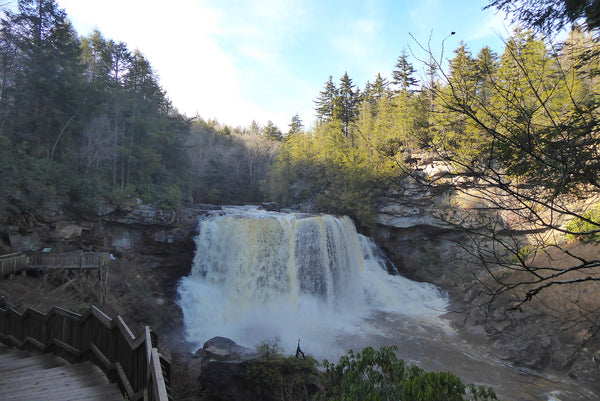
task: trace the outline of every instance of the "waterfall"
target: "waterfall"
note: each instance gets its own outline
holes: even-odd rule
[[[285,349],[295,349],[298,338],[316,353],[329,350],[336,338],[345,333],[358,333],[369,328],[365,318],[378,311],[400,314],[413,318],[435,319],[442,313],[448,302],[434,285],[414,282],[402,277],[388,274],[381,254],[372,240],[357,233],[354,224],[349,218],[326,215],[269,212],[253,208],[224,208],[200,219],[196,245],[196,253],[190,275],[182,280],[179,286],[180,303],[184,316],[188,340],[200,344],[214,336],[225,336],[248,346],[278,338]]]

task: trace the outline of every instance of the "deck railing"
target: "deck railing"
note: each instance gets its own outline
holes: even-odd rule
[[[27,269],[27,265],[28,259],[26,254],[22,253],[14,253],[0,256],[0,279],[8,275],[15,275]]]
[[[136,338],[120,316],[113,320],[93,305],[88,312],[82,315],[55,307],[46,314],[28,308],[23,314],[11,308],[0,308],[0,341],[22,348],[36,348],[43,351],[60,354],[74,360],[90,359],[103,369],[111,380],[116,380],[128,400],[169,401],[168,391],[170,379],[170,362],[158,353],[156,336],[147,325],[143,334]]]
[[[32,269],[98,269],[103,270],[111,263],[110,253],[106,252],[73,252],[71,253],[17,253],[0,256],[0,279],[10,275],[15,275],[21,272]]]

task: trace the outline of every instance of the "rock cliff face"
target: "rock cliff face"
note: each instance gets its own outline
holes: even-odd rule
[[[450,291],[463,285],[472,279],[469,271],[475,261],[465,251],[464,246],[467,241],[464,226],[477,224],[476,219],[483,216],[487,220],[492,220],[504,226],[502,218],[496,212],[467,190],[459,192],[451,189],[450,183],[467,179],[463,177],[452,176],[448,165],[430,155],[422,154],[411,157],[414,162],[412,166],[423,180],[418,181],[410,177],[403,178],[398,189],[389,190],[378,199],[377,229],[375,233],[375,238],[403,275],[416,280],[432,282]],[[430,184],[435,179],[436,184]]]
[[[176,252],[180,250],[193,250],[193,238],[195,234],[198,215],[213,206],[199,205],[185,209],[179,215],[172,211],[164,211],[133,200],[120,206],[104,205],[99,206],[96,216],[90,216],[79,218],[64,212],[59,204],[56,209],[42,210],[24,215],[13,225],[4,227],[2,231],[2,253],[39,250],[43,248],[55,248],[59,250],[66,248],[105,250],[113,252],[129,252],[137,248],[152,254]]]
[[[451,189],[448,183],[467,182],[470,178],[450,175],[449,166],[429,155],[414,155],[413,168],[421,173],[423,183],[406,177],[397,190],[389,191],[378,199],[378,226],[375,235],[377,241],[402,274],[410,278],[434,283],[450,292],[454,313],[449,317],[465,334],[487,339],[498,357],[519,365],[534,368],[570,369],[570,375],[590,381],[600,370],[600,341],[596,338],[585,344],[585,348],[577,349],[586,334],[583,328],[564,330],[566,316],[557,312],[568,295],[578,297],[571,288],[523,306],[520,311],[510,310],[515,300],[508,295],[496,298],[493,307],[488,309],[490,297],[484,295],[476,278],[485,280],[485,271],[480,260],[472,255],[474,250],[470,237],[464,227],[475,227],[479,224],[494,224],[505,231],[513,233],[525,226],[519,217],[506,212],[500,213],[481,200],[467,188],[459,192]],[[598,198],[581,200],[575,199],[568,205],[575,210],[585,210],[598,202]],[[527,245],[529,236],[525,233],[515,237]],[[556,224],[564,227],[569,221],[563,215],[562,220],[553,220]],[[599,253],[600,248],[587,251]]]

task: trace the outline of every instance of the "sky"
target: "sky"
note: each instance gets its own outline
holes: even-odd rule
[[[270,119],[285,133],[292,118],[297,112],[307,128],[315,121],[314,102],[331,74],[337,83],[345,71],[361,89],[379,73],[389,79],[403,48],[408,51],[416,68],[420,68],[426,57],[420,46],[430,45],[437,59],[451,58],[460,41],[464,41],[475,56],[484,45],[499,53],[503,52],[503,39],[509,34],[508,21],[494,10],[482,10],[487,0],[268,0],[56,0],[82,37],[97,29],[108,39],[126,43],[131,50],[139,49],[151,63],[174,106],[189,117],[197,115],[206,120],[213,119],[230,126],[249,126],[253,120],[264,126]]]

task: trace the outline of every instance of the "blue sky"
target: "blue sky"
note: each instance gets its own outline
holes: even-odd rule
[[[160,0],[58,0],[81,35],[86,35],[97,27],[107,38],[127,43],[131,49],[138,48],[149,59],[174,105],[179,111],[189,116],[199,115],[205,119],[216,119],[225,124],[248,126],[253,119],[264,125],[270,119],[286,133],[292,116],[298,113],[307,126],[314,121],[313,101],[331,74],[337,82],[345,71],[361,89],[367,80],[373,80],[377,73],[389,78],[402,48],[412,49],[418,57],[425,57],[410,34],[423,44],[430,42],[436,56],[440,57],[441,43],[446,37],[444,58],[449,58],[462,39],[475,55],[485,44],[501,54],[503,47],[502,37],[508,36],[508,22],[492,10],[481,11],[487,0],[346,0],[342,1],[312,0]],[[415,67],[419,67],[418,60],[413,60]],[[453,30],[457,34],[448,37]]]

